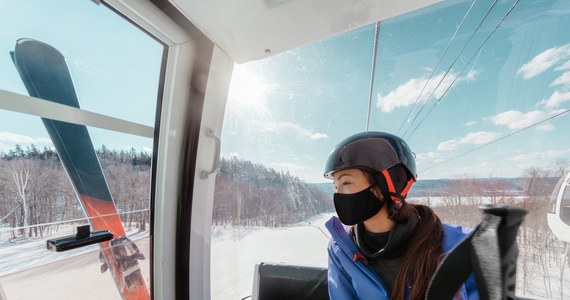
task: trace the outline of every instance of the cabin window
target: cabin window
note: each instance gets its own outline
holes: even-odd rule
[[[136,256],[144,288],[149,294],[150,266],[150,187],[153,150],[153,127],[155,122],[160,72],[163,59],[163,45],[105,6],[89,1],[61,1],[54,3],[27,1],[0,2],[0,16],[4,29],[0,35],[0,161],[0,294],[8,299],[29,298],[61,298],[76,297],[78,292],[87,291],[84,295],[97,299],[123,299],[114,280],[109,262],[100,257],[101,247],[97,244],[63,252],[53,252],[46,249],[47,240],[75,234],[77,226],[95,223],[97,218],[87,216],[79,199],[82,193],[75,183],[70,182],[69,169],[64,168],[57,150],[41,119],[49,115],[79,126],[85,126],[94,149],[93,154],[101,168],[116,209],[112,216],[118,216],[126,235],[137,247],[128,244],[126,251]],[[43,100],[28,98],[29,93],[10,56],[21,38],[33,39],[50,45],[63,55],[72,80],[82,113],[94,113],[85,118],[74,118],[75,113],[61,113],[55,105],[37,110]],[[80,169],[82,185],[93,186],[92,169]],[[75,142],[80,138],[60,131],[61,135]],[[32,101],[25,105],[17,101]],[[116,233],[119,228],[107,228]],[[124,270],[130,274],[135,270]]]
[[[549,208],[549,213],[553,214],[557,214],[556,210],[558,203],[557,203],[560,190],[561,187],[565,187],[563,185],[565,177],[563,175],[558,181],[553,189],[552,193],[550,197]]]
[[[565,268],[555,260],[563,258],[563,241],[557,240],[547,228],[546,215],[549,209],[549,197],[558,179],[569,171],[570,141],[565,130],[570,125],[569,102],[570,38],[566,32],[570,27],[569,2],[503,1],[496,2],[446,1],[381,22],[371,103],[369,96],[375,28],[374,24],[309,44],[263,60],[237,65],[234,70],[222,133],[222,164],[217,176],[212,233],[211,280],[212,298],[242,298],[251,294],[254,264],[262,261],[281,262],[288,264],[326,266],[328,233],[323,223],[335,213],[332,204],[333,184],[322,177],[325,161],[331,149],[346,136],[366,130],[370,104],[370,130],[386,131],[403,137],[416,154],[418,179],[409,194],[408,201],[432,206],[444,222],[474,227],[481,221],[479,206],[487,204],[509,204],[528,209],[528,215],[520,229],[517,294],[561,299],[570,292],[559,275]],[[551,279],[537,283],[536,277]]]
[[[561,199],[560,206],[560,217],[564,223],[565,223],[570,226],[570,190],[569,186],[570,184],[567,184]]]

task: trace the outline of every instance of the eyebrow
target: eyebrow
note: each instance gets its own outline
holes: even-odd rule
[[[348,176],[353,177],[355,176],[350,175],[352,174],[347,173],[340,175],[336,180],[336,181],[340,181],[343,177]]]
[[[338,182],[342,179],[342,178],[346,176],[353,177],[351,174],[347,173],[341,175],[336,179],[333,181]],[[334,184],[334,188],[337,189],[339,188],[335,185],[337,184]]]

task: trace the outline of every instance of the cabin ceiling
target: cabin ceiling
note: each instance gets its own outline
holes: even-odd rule
[[[408,0],[404,1],[390,0],[229,0],[169,0],[176,7],[208,37],[238,63],[264,58],[296,47],[340,33],[415,10],[442,1],[440,0]]]

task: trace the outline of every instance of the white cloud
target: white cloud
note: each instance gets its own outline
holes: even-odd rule
[[[228,155],[232,158],[236,157],[235,158],[241,157],[240,156],[240,154],[236,152],[232,152]]]
[[[144,146],[142,150],[144,152],[148,154],[152,154],[153,153],[153,149],[150,147],[148,147]]]
[[[480,145],[488,143],[498,138],[500,134],[496,132],[482,131],[470,133],[463,137],[453,139],[440,143],[437,148],[438,151],[448,151],[457,149],[461,146],[469,144]]]
[[[553,92],[553,93],[548,99],[544,99],[538,103],[543,105],[547,108],[553,108],[557,107],[562,103],[568,101],[570,101],[570,92],[561,92],[557,90]]]
[[[464,77],[459,79],[459,80],[463,80],[470,81],[475,80],[477,75],[478,75],[478,72],[474,70],[470,70]]]
[[[567,154],[569,151],[567,150],[563,151],[553,150],[550,150],[546,151],[526,153],[509,158],[507,158],[507,160],[517,162],[527,162],[540,161],[549,160],[549,158],[553,158],[558,157],[558,156]]]
[[[424,153],[420,153],[416,155],[416,160],[432,159],[437,158],[440,154],[437,152],[428,152]]]
[[[432,152],[420,153],[416,154],[416,163],[418,166],[422,165],[426,163],[431,163],[431,164],[440,162],[444,160],[441,156],[439,152],[434,151]]]
[[[570,57],[570,44],[567,44],[560,47],[556,47],[548,49],[539,54],[533,58],[527,63],[525,64],[518,70],[517,74],[522,76],[525,79],[529,79],[544,72],[545,71],[556,64]]]
[[[384,112],[390,112],[399,107],[403,107],[413,105],[418,97],[422,89],[425,85],[428,79],[427,77],[411,79],[396,88],[385,95],[378,93],[376,106]],[[453,81],[459,74],[451,72],[444,78],[444,72],[443,72],[431,78],[418,101],[418,103],[426,102],[431,94],[436,98],[440,98]],[[467,81],[474,80],[477,74],[477,71],[470,71],[468,74],[462,77],[458,78],[454,85],[455,85],[462,81]],[[441,80],[443,81],[434,93],[433,91]]]
[[[570,60],[567,61],[562,65],[554,69],[557,71],[562,71],[570,69]]]
[[[471,121],[464,123],[463,126],[467,127],[471,127],[477,124],[477,122],[475,121]]]
[[[553,125],[548,123],[537,127],[537,130],[548,132],[549,131],[553,131],[555,129]]]
[[[289,171],[294,173],[297,172],[305,170],[307,170],[307,167],[303,165],[294,164],[285,162],[280,162],[282,163],[272,163],[270,164],[272,168],[280,170]]]
[[[0,142],[23,145],[29,145],[33,144],[37,146],[40,145],[52,145],[51,139],[42,137],[36,138],[31,137],[18,134],[4,131],[0,133]]]
[[[538,110],[527,112],[529,113],[523,113],[519,111],[512,110],[510,111],[504,112],[496,115],[490,118],[492,122],[496,125],[502,125],[506,126],[510,129],[520,129],[531,125],[546,119],[560,113],[564,110],[546,111]]]
[[[321,139],[328,139],[328,135],[321,133],[313,133],[308,136],[312,139],[316,140]]]
[[[296,123],[286,122],[276,122],[267,125],[262,131],[265,132],[274,132],[291,131],[300,136],[314,140],[328,139],[328,135],[324,134],[325,133],[312,132],[304,128],[300,125]]]
[[[567,87],[570,86],[570,71],[566,71],[568,72],[565,72],[553,82],[550,86],[551,87],[557,86],[560,85]]]

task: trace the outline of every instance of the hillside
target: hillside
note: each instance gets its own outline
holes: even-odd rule
[[[299,178],[292,176],[288,173],[279,172],[259,164],[255,164],[250,161],[234,158],[230,159],[222,159],[221,164],[216,180],[216,188],[214,198],[213,225],[252,226],[266,226],[271,227],[282,226],[298,222],[324,212],[334,211],[329,195],[321,189],[303,182]]]
[[[487,196],[498,193],[503,194],[507,194],[514,197],[529,196],[528,189],[533,189],[536,182],[532,183],[530,178],[518,177],[516,178],[480,178],[458,179],[448,179],[420,180],[413,185],[409,193],[409,197],[440,197],[448,195],[452,191],[460,190],[472,196]],[[331,199],[334,193],[334,187],[332,183],[314,183],[309,185],[324,191]],[[546,177],[539,180],[541,185],[548,191],[553,189],[559,177]]]

